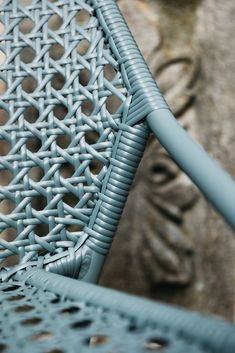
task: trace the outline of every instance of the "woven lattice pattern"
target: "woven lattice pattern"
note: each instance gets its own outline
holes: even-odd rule
[[[85,352],[120,353],[133,352],[138,353],[143,352],[180,353],[184,352],[201,353],[206,352],[214,353],[210,348],[181,335],[176,335],[170,328],[166,329],[155,322],[150,321],[144,324],[138,324],[138,318],[131,317],[126,313],[121,313],[121,302],[120,306],[120,313],[95,306],[82,300],[77,302],[61,298],[52,293],[15,283],[0,284],[2,319],[0,323],[1,336],[0,341],[0,351],[5,353],[16,352],[64,353]],[[158,320],[156,309],[156,321]]]
[[[1,80],[0,101],[0,231],[0,260],[12,259],[3,265],[21,262],[38,261],[38,266],[50,262],[54,254],[56,260],[62,258],[64,253],[85,242],[89,232],[85,231],[94,221],[94,211],[105,178],[110,171],[110,162],[114,150],[117,150],[117,137],[120,138],[120,123],[124,122],[130,99],[117,62],[101,29],[90,1],[74,0],[54,1],[4,1],[1,22],[1,57],[0,76]],[[133,130],[126,132],[128,140],[137,133]],[[135,171],[137,161],[131,162]],[[90,241],[91,246],[97,243]],[[142,137],[142,145],[146,137]]]

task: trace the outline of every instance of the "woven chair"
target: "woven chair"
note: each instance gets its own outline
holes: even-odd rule
[[[1,11],[0,86],[0,211],[0,289],[1,293],[0,352],[107,352],[111,353],[161,351],[166,353],[235,352],[235,328],[232,324],[203,317],[197,314],[169,307],[103,288],[85,282],[97,282],[106,256],[110,247],[133,179],[151,129],[162,144],[179,165],[186,172],[233,228],[235,228],[235,212],[232,206],[235,198],[235,185],[230,176],[197,145],[177,123],[151,75],[114,0],[72,0],[54,1],[4,0]]]

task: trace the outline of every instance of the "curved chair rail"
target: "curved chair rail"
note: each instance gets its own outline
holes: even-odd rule
[[[5,320],[0,322],[1,333],[0,347],[6,348],[6,352],[61,352],[65,353],[72,352],[126,352],[145,353],[149,352],[180,353],[184,352],[201,353],[233,353],[235,348],[235,329],[233,325],[219,320],[212,320],[198,314],[156,303],[108,289],[50,273],[42,270],[34,269],[17,276],[18,281],[7,283],[0,285],[1,298],[3,305],[3,313]]]

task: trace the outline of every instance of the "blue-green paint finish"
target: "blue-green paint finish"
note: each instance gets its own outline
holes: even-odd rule
[[[141,327],[151,328],[153,329],[150,335],[152,339],[158,337],[159,341],[168,342],[163,353],[180,353],[184,352],[193,353],[234,353],[235,349],[235,326],[222,320],[214,320],[196,313],[181,309],[176,308],[116,291],[100,287],[90,284],[56,275],[37,269],[33,269],[28,271],[22,275],[18,274],[18,280],[22,282],[40,289],[54,293],[67,300],[71,300],[76,303],[81,301],[97,309],[97,316],[106,313],[107,318],[113,315],[121,316],[123,320],[127,319],[131,325],[126,325],[126,332],[117,338],[120,346],[124,336],[127,337],[127,343],[131,338],[137,342],[141,339]],[[133,353],[140,352],[145,352],[143,345],[139,345],[135,350],[130,348],[129,352]],[[117,336],[118,332],[115,329],[115,322],[118,326],[118,316],[113,322],[113,337]],[[134,336],[130,337],[131,327],[137,327],[133,332]]]
[[[0,269],[0,279],[6,283],[0,283],[3,318],[0,322],[0,351],[23,353],[28,352],[54,352],[59,349],[64,353],[90,352],[97,332],[110,335],[112,341],[108,346],[95,347],[97,352],[122,352],[143,353],[161,343],[164,353],[235,353],[235,329],[233,325],[203,317],[197,314],[155,303],[92,285],[84,282],[97,282],[106,256],[111,245],[132,182],[147,141],[150,127],[162,144],[179,165],[190,177],[234,229],[235,225],[234,208],[235,192],[234,181],[222,169],[176,122],[156,84],[114,0],[68,0],[57,2],[35,0],[25,9],[21,2],[5,0],[1,12],[1,21],[5,26],[1,48],[6,54],[6,61],[0,68],[0,77],[8,83],[8,89],[0,100],[0,107],[9,113],[9,119],[0,130],[0,139],[10,142],[12,147],[9,154],[0,158],[0,170],[9,170],[13,175],[13,181],[8,185],[0,188],[0,201],[10,199],[17,205],[10,215],[0,215],[0,233],[10,227],[16,229],[18,235],[11,241],[0,238],[0,259],[4,260],[13,255],[19,255],[20,263],[16,266]],[[36,32],[22,34],[19,25],[21,20],[29,17],[40,27]],[[37,89],[29,94],[24,92],[21,81],[31,73],[37,80]],[[31,63],[21,63],[20,51],[30,44],[36,53],[36,59]],[[49,53],[50,45],[56,44],[58,37],[65,50],[61,60],[54,60]],[[51,16],[56,13],[65,21],[53,36],[48,23]],[[76,24],[75,14],[85,8],[92,20],[82,27]],[[113,94],[121,100],[121,106],[113,113],[108,112],[106,99]],[[31,204],[33,197],[43,195],[46,199],[46,208],[36,213]],[[64,86],[59,90],[51,86],[50,80],[58,71],[66,78]],[[30,167],[39,166],[45,174],[41,181],[33,182],[29,176]],[[42,148],[34,153],[28,152],[27,139],[36,136],[41,142]],[[24,115],[29,105],[39,110],[39,116],[36,122],[28,122]],[[56,138],[65,132],[72,141],[67,148],[56,148]],[[69,178],[61,177],[58,169],[68,162],[74,167],[74,174]],[[116,76],[110,81],[105,78],[103,64],[111,64],[116,69]],[[90,40],[90,47],[84,55],[77,54],[76,46],[85,38]],[[90,170],[90,161],[94,158],[103,164],[103,170],[95,176]],[[62,199],[69,191],[80,200],[74,207],[69,207]],[[58,119],[53,110],[57,104],[64,104],[68,110],[64,119]],[[97,143],[86,143],[86,133],[90,131],[98,133],[99,137]],[[39,224],[47,224],[50,231],[44,236],[40,236],[34,228]],[[93,109],[90,115],[83,112],[82,103],[88,99],[93,103]],[[80,75],[83,68],[91,72],[91,77],[86,84],[82,82]],[[80,232],[74,232],[67,230],[68,226],[83,226]],[[31,314],[27,313],[28,323],[23,309],[31,304]],[[66,318],[61,315],[70,313]],[[20,48],[15,47],[19,41]]]
[[[0,130],[0,139],[10,143],[12,147],[9,153],[1,158],[0,169],[13,171],[13,181],[0,189],[0,201],[10,198],[16,205],[10,214],[0,215],[0,233],[12,227],[17,234],[13,240],[4,240],[0,238],[0,263],[13,255],[19,256],[19,264],[0,273],[4,281],[18,271],[31,266],[42,267],[48,271],[93,282],[97,281],[106,256],[109,250],[136,171],[144,151],[149,132],[142,110],[133,118],[132,110],[137,104],[139,94],[135,93],[130,86],[128,68],[130,63],[121,62],[113,43],[109,44],[108,31],[105,35],[105,24],[99,6],[92,1],[77,0],[75,4],[69,0],[61,3],[35,0],[29,6],[16,2],[5,0],[2,9],[2,20],[5,30],[1,35],[2,43],[2,50],[7,53],[5,62],[0,67],[0,73],[8,85],[8,89],[0,100],[0,108],[7,110],[10,118]],[[40,27],[22,35],[20,23],[29,17]],[[37,82],[35,92],[25,92],[22,82],[32,74]],[[35,52],[35,59],[29,63],[25,63],[21,55],[21,49],[28,48],[29,44]],[[76,15],[82,9],[87,12],[89,19],[87,23],[82,25],[76,22]],[[43,172],[43,178],[36,181],[31,179],[30,169],[38,166]],[[65,52],[60,59],[53,57],[53,45],[57,45],[58,39]],[[55,29],[51,28],[50,18],[54,14],[61,17],[64,24]],[[29,122],[24,111],[33,106],[38,112],[38,118]],[[43,197],[46,203],[42,210],[34,210],[33,201],[37,196]],[[34,138],[42,144],[38,151],[31,153],[28,144],[30,138]],[[53,87],[54,74],[61,74],[66,79],[61,88]],[[107,101],[113,96],[119,99],[120,105],[113,111],[109,109]],[[58,118],[55,108],[59,105],[66,107],[67,111],[63,119]],[[77,48],[86,39],[90,44],[86,53],[78,53]],[[73,173],[67,178],[60,170],[68,164],[73,168]],[[68,145],[61,148],[57,140],[65,134],[70,141]],[[148,71],[138,50],[133,48],[136,61],[142,60],[141,67]],[[108,79],[106,72],[107,64],[114,68],[114,77]],[[78,200],[72,208],[65,199],[69,195]],[[92,171],[92,162],[101,164],[101,171]],[[43,236],[37,228],[42,224],[49,228]],[[92,105],[91,111],[84,111],[83,103],[89,101]],[[89,134],[99,135],[94,141],[89,142]],[[15,44],[18,40],[21,44],[21,48],[15,51]],[[84,71],[88,72],[89,79],[84,81]],[[116,37],[117,28],[112,30],[112,36]],[[116,14],[120,14],[114,2]],[[120,49],[121,56],[124,49]]]

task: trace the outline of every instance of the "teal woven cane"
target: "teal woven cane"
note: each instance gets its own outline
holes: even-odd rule
[[[234,325],[109,290],[85,282],[97,282],[105,258],[109,250],[132,182],[147,141],[150,127],[171,155],[233,227],[235,227],[234,206],[235,192],[234,182],[177,124],[153,79],[114,0],[65,0],[61,1],[31,0],[4,0],[0,12],[1,33],[0,54],[0,229],[0,314],[0,352],[11,353],[39,352],[52,353],[96,352],[101,353],[146,353],[150,351],[166,353],[233,353],[235,349],[235,330]]]
[[[131,184],[137,167],[142,156],[148,135],[147,125],[143,122],[134,123],[130,113],[133,95],[125,65],[119,62],[120,58],[114,55],[108,40],[104,36],[103,26],[96,16],[97,5],[90,1],[65,1],[56,3],[45,1],[34,1],[30,7],[23,6],[21,2],[5,1],[2,19],[5,31],[2,36],[2,50],[5,54],[5,61],[1,67],[1,78],[7,86],[0,102],[2,113],[7,116],[7,120],[0,130],[0,144],[4,143],[10,148],[6,155],[1,156],[0,169],[10,174],[10,183],[0,189],[0,201],[11,204],[12,212],[0,216],[0,231],[7,234],[9,227],[13,233],[14,239],[10,241],[8,237],[0,239],[0,259],[4,260],[17,255],[19,264],[5,274],[8,278],[17,270],[34,266],[71,277],[96,282],[105,257],[109,249]]]
[[[171,155],[234,228],[235,217],[234,210],[235,188],[233,180],[198,146],[176,122],[150,73],[118,8],[113,0],[68,1],[59,2],[23,1],[4,1],[1,19],[4,29],[1,38],[1,49],[4,60],[0,68],[2,91],[0,103],[2,120],[0,135],[1,153],[0,172],[9,178],[9,183],[0,189],[0,205],[5,213],[0,215],[0,257],[5,267],[9,258],[14,258],[16,266],[3,272],[3,278],[9,278],[18,270],[33,266],[71,277],[96,282],[110,246],[137,167],[142,156],[148,136],[148,124]]]
[[[148,353],[152,352],[163,353],[233,353],[235,349],[235,326],[220,320],[213,320],[195,313],[146,300],[77,280],[68,278],[38,269],[31,269],[18,276],[18,280],[0,284],[2,321],[0,319],[0,348],[3,353],[24,353],[28,352],[53,353]]]

